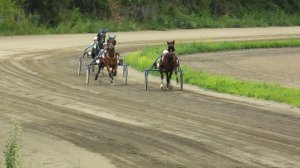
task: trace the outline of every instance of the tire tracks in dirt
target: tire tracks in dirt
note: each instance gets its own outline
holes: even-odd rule
[[[143,74],[130,69],[129,71],[128,86],[123,86],[122,77],[117,77],[115,87],[110,86],[107,77],[100,78],[100,82],[92,80],[88,87],[84,83],[85,76],[76,76],[76,60],[81,50],[68,48],[68,49],[43,52],[34,52],[16,56],[12,59],[0,59],[0,78],[0,124],[7,124],[7,120],[13,116],[17,117],[23,124],[25,139],[37,139],[33,141],[26,141],[24,148],[25,160],[31,160],[35,163],[49,163],[44,167],[70,167],[70,162],[79,154],[81,167],[95,167],[95,165],[90,165],[85,157],[91,154],[98,156],[94,161],[97,167],[101,167],[101,163],[111,163],[102,167],[220,167],[299,167],[300,149],[300,114],[294,109],[268,108],[245,102],[225,99],[189,91],[176,91],[168,92],[159,90],[159,84],[155,78],[150,78],[149,92],[144,91]],[[68,150],[76,152],[68,156],[63,149],[56,149],[55,153],[50,153],[52,144],[64,144]],[[47,145],[42,145],[38,142],[41,137],[48,138]],[[38,151],[33,151],[31,146],[37,145]],[[78,153],[79,150],[86,151],[84,155]],[[119,45],[121,50],[128,51],[123,48]]]

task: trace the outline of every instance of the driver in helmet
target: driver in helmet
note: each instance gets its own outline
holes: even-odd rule
[[[153,66],[157,68],[158,66],[159,68],[159,64],[163,57],[165,55],[169,52],[168,51],[166,48],[162,53],[155,61],[153,64]]]
[[[96,55],[98,55],[97,50],[97,46],[98,42],[97,37],[96,35],[93,39],[93,43],[91,44],[92,48],[92,50],[91,55],[93,59],[94,57],[95,59]]]
[[[101,49],[97,55],[96,57],[95,55],[94,62],[95,60],[98,65],[100,63],[100,59],[101,57],[104,58],[107,51],[107,44],[103,44],[103,48]]]

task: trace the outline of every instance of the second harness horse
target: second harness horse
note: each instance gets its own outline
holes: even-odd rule
[[[163,51],[163,52],[154,62],[151,68],[144,71],[145,73],[145,90],[149,89],[148,88],[148,76],[149,72],[158,71],[160,72],[161,80],[160,88],[163,90],[164,89],[164,85],[163,81],[164,77],[164,73],[166,76],[166,88],[171,91],[172,88],[171,83],[172,76],[173,72],[174,72],[176,76],[176,80],[177,84],[180,84],[180,90],[184,89],[183,88],[183,71],[181,67],[180,66],[179,60],[175,52],[175,42],[174,40],[172,41],[167,41],[168,49]],[[179,72],[179,73],[180,74],[179,79],[177,73]]]
[[[106,68],[109,76],[110,82],[113,86],[114,84],[114,78],[117,74],[118,65],[123,66],[123,76],[125,79],[124,83],[125,85],[127,84],[127,80],[128,72],[127,65],[123,60],[119,53],[115,51],[116,40],[116,36],[113,37],[109,36],[107,42],[99,53],[94,59],[91,64],[87,65],[86,72],[86,84],[89,84],[90,69],[92,68],[92,71],[94,66],[94,65],[98,65],[98,70],[95,76],[95,80],[97,80],[100,74],[101,71],[103,76],[103,70],[105,66]]]

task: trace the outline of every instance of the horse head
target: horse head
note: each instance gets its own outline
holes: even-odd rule
[[[172,52],[172,54],[175,50],[175,41],[174,40],[172,41],[167,41],[168,49],[169,53]]]
[[[113,36],[109,36],[107,41],[107,45],[108,49],[114,49],[114,47],[116,44],[116,39],[115,41],[116,36],[111,37]]]
[[[168,52],[166,55],[168,59],[169,63],[170,62],[173,60],[175,49],[175,41],[174,40],[172,41],[167,41],[168,49],[167,48]]]

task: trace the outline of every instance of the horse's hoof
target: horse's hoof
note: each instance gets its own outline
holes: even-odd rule
[[[161,85],[160,88],[162,91],[164,89],[163,85]]]

